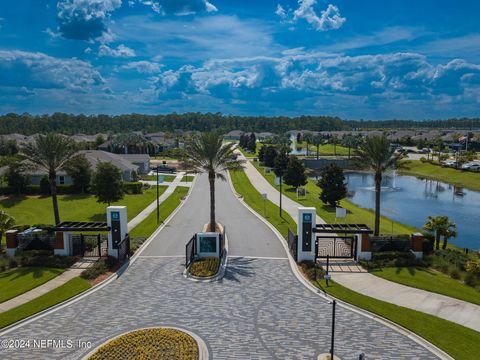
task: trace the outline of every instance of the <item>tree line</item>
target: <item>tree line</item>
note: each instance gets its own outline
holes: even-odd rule
[[[241,130],[247,132],[265,132],[282,133],[290,130],[301,129],[315,131],[330,131],[379,128],[451,128],[474,129],[480,128],[480,118],[470,119],[466,118],[456,119],[419,121],[407,120],[364,121],[350,120],[343,120],[339,117],[327,116],[306,116],[292,117],[278,116],[274,117],[262,116],[244,116],[224,115],[220,113],[191,113],[180,114],[174,113],[162,115],[128,114],[113,116],[102,114],[94,115],[55,113],[48,115],[32,115],[27,113],[21,114],[10,113],[0,116],[0,134],[18,133],[28,135],[39,133],[55,132],[70,135],[77,133],[91,134],[102,133],[115,133],[133,131],[153,132],[158,131],[166,131],[173,132],[177,130],[188,131],[218,131],[224,133],[234,130]]]

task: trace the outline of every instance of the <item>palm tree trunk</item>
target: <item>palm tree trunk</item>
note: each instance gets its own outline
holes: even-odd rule
[[[374,236],[379,236],[380,226],[380,205],[381,189],[382,173],[378,171],[375,175],[375,215],[374,232]]]
[[[316,158],[318,161],[319,157],[319,144],[317,144],[316,149]]]
[[[447,236],[444,236],[443,245],[442,243],[442,248],[444,251],[447,247],[448,240]]]
[[[56,178],[56,173],[55,171],[51,171],[49,172],[50,192],[51,192],[53,208],[54,212],[55,223],[57,226],[60,222],[60,219],[58,205],[57,195]]]
[[[440,235],[438,231],[439,230],[437,230],[435,242],[436,242],[435,248],[437,249],[435,250],[439,250],[440,246]]]
[[[215,208],[215,174],[213,173],[209,173],[210,194],[210,231],[214,232],[216,229]]]
[[[350,161],[351,155],[351,146],[349,146],[348,149],[348,158]]]

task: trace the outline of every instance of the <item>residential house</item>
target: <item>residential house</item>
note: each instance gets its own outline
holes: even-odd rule
[[[223,136],[223,139],[226,140],[240,140],[240,138],[244,133],[243,131],[239,130],[233,130]]]

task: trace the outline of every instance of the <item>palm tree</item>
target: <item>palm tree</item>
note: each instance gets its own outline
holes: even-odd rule
[[[375,222],[374,235],[378,237],[380,229],[380,208],[381,188],[381,184],[384,172],[389,169],[394,168],[398,166],[398,160],[402,157],[396,153],[385,135],[382,136],[375,136],[367,138],[363,144],[355,151],[355,161],[362,167],[367,167],[374,172],[375,186]]]
[[[440,240],[443,235],[444,240],[442,245],[442,249],[446,249],[449,237],[457,237],[456,224],[449,220],[448,216],[429,216],[423,228],[428,231],[434,234],[435,238],[435,247],[438,251],[440,247]]]
[[[49,181],[55,220],[56,225],[60,223],[60,218],[59,214],[57,196],[56,175],[58,170],[62,169],[69,160],[72,159],[76,152],[76,150],[69,139],[63,136],[52,133],[45,135],[38,135],[33,142],[29,143],[23,148],[22,153],[23,156],[32,167],[39,168],[47,172]]]
[[[243,168],[244,160],[237,160],[234,151],[236,144],[232,142],[223,144],[222,136],[214,132],[209,133],[203,133],[199,136],[192,137],[188,142],[185,147],[184,157],[182,166],[188,169],[202,173],[207,173],[210,187],[210,231],[215,231],[216,227],[215,212],[215,179],[227,180],[223,172],[227,170],[239,170]]]
[[[319,147],[322,143],[323,141],[323,137],[317,134],[318,135],[314,135],[312,139],[312,143],[316,146],[316,158],[318,161],[319,157]]]
[[[15,219],[2,210],[0,210],[0,241],[2,238],[4,233],[15,225]]]

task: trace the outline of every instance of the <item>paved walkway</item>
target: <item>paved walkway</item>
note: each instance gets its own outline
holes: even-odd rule
[[[78,340],[90,341],[94,347],[123,332],[149,326],[174,326],[184,328],[199,335],[207,344],[211,359],[315,359],[319,354],[328,352],[330,344],[330,328],[331,304],[302,285],[293,274],[280,241],[273,232],[238,201],[226,182],[216,181],[219,220],[226,226],[231,254],[225,276],[220,282],[210,283],[193,282],[183,277],[184,245],[193,232],[202,227],[208,218],[208,182],[203,174],[197,181],[187,202],[165,227],[158,233],[138,259],[114,282],[59,310],[48,314],[13,330],[7,334],[0,333],[0,339],[42,339],[73,340],[74,348],[60,348],[0,349],[0,359],[79,359],[90,350],[77,347]],[[374,320],[342,307],[337,307],[336,344],[337,354],[343,359],[357,359],[360,352],[364,352],[368,359],[437,359],[434,355],[410,338]]]
[[[146,218],[156,209],[157,205],[157,201],[156,199],[142,211],[134,218],[128,222],[128,231],[130,231],[143,221]],[[180,184],[181,180],[185,174],[184,172],[179,172],[173,181],[169,183],[167,190],[162,194],[160,195],[159,200],[160,205],[164,201],[175,191],[176,187]],[[156,186],[156,181],[152,183]],[[163,182],[162,185],[166,185]]]
[[[0,313],[4,312],[24,304],[64,284],[73,278],[79,276],[84,269],[67,269],[66,271],[45,283],[35,288],[7,301],[0,303]]]
[[[480,306],[438,294],[406,286],[380,278],[367,272],[363,272],[356,267],[353,272],[346,272],[347,267],[339,267],[332,275],[332,279],[344,286],[362,294],[381,300],[401,306],[420,311],[448,320],[473,329],[480,332]],[[245,171],[253,186],[259,191],[268,194],[268,199],[278,205],[279,201],[279,193],[259,172],[249,161],[245,167]],[[297,208],[301,205],[288,198],[283,195],[282,200],[283,205],[282,208],[291,215],[294,220],[297,221],[298,213]],[[319,222],[319,218],[317,214],[317,223]],[[325,223],[321,218],[321,223]]]

